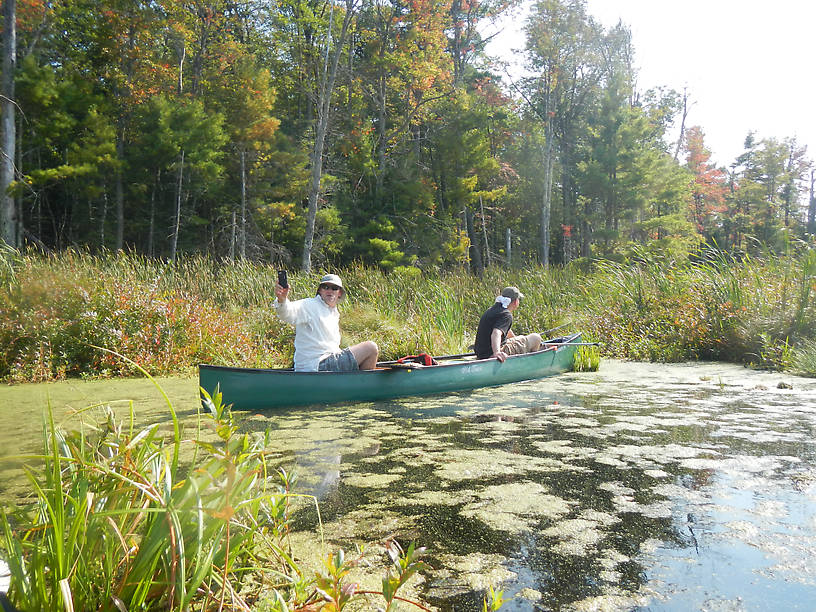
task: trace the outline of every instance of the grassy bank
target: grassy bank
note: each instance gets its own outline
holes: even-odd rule
[[[716,359],[816,374],[816,251],[806,250],[788,257],[747,258],[737,261],[719,252],[702,253],[696,260],[670,264],[646,257],[627,265],[599,261],[589,273],[574,267],[545,269],[534,266],[509,271],[493,268],[479,279],[460,269],[435,276],[412,270],[387,274],[363,266],[341,270],[349,297],[341,307],[344,344],[374,337],[380,346],[383,360],[421,351],[437,354],[467,352],[479,317],[504,285],[517,284],[525,294],[514,329],[520,332],[544,330],[565,324],[601,342],[604,356],[646,360]],[[188,372],[199,362],[260,367],[291,364],[293,330],[276,318],[271,308],[277,270],[267,265],[215,262],[202,258],[187,259],[172,266],[137,256],[108,254],[99,257],[72,251],[49,257],[6,251],[0,257],[0,380],[11,382],[54,380],[68,376],[112,376],[134,374],[133,364],[94,347],[113,349],[153,374]],[[311,274],[289,273],[295,297],[311,296],[323,269]]]

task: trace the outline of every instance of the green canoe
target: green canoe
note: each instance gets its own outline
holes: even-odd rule
[[[571,370],[573,365],[573,356],[581,340],[581,334],[574,334],[566,337],[548,340],[544,349],[535,353],[511,356],[501,363],[496,359],[456,359],[429,366],[383,363],[382,367],[375,370],[349,372],[296,372],[291,369],[260,369],[199,365],[199,385],[211,394],[219,387],[225,402],[240,410],[257,410],[300,405],[371,401],[405,396],[430,394],[471,389],[545,377]]]

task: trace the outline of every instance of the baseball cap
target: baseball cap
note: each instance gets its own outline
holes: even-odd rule
[[[523,298],[524,296],[517,287],[513,286],[509,286],[502,289],[501,296],[509,298],[513,301]]]

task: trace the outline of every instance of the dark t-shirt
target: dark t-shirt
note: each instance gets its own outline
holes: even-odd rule
[[[497,302],[486,311],[481,318],[477,330],[475,343],[474,347],[477,358],[484,359],[492,356],[493,352],[491,344],[491,335],[494,329],[500,329],[502,333],[501,343],[505,341],[507,334],[511,327],[513,320],[512,313]]]

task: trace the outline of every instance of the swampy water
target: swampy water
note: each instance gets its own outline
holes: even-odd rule
[[[318,497],[323,539],[332,547],[379,542],[390,536],[426,547],[427,569],[411,586],[411,593],[433,610],[479,610],[486,588],[504,589],[505,610],[812,610],[816,599],[816,380],[722,364],[647,364],[603,360],[597,373],[571,373],[550,379],[450,395],[240,415],[247,430],[270,429],[280,464],[299,475],[298,491]],[[146,381],[82,382],[0,389],[0,454],[37,445],[45,396],[49,398],[59,421],[86,404],[133,399],[138,422],[166,419],[166,403]],[[161,380],[188,428],[195,420],[196,380]],[[294,520],[304,542],[316,542],[317,513],[305,502]],[[1,471],[0,498],[14,495],[13,466]]]

